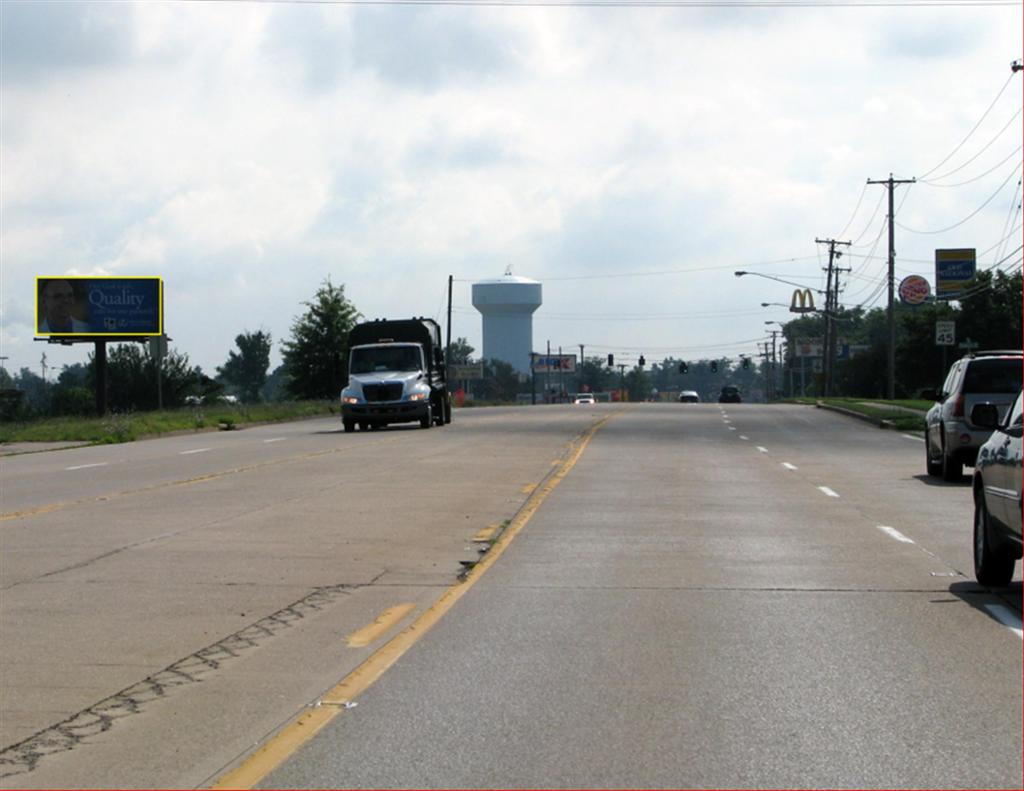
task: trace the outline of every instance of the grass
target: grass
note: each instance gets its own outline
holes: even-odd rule
[[[217,404],[148,412],[113,413],[104,417],[70,417],[42,418],[23,422],[13,421],[0,424],[0,443],[23,442],[54,442],[79,441],[100,444],[124,442],[181,431],[215,429],[235,429],[255,424],[287,421],[338,413],[335,401],[306,401],[244,405]]]
[[[792,402],[810,404],[821,403],[855,412],[880,421],[884,420],[891,424],[893,428],[903,431],[923,431],[925,427],[924,413],[934,402],[912,399],[898,399],[894,400],[855,398],[794,398]],[[891,407],[919,410],[920,414],[912,414]]]

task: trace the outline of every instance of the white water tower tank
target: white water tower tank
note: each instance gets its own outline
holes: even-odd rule
[[[514,276],[509,269],[504,276],[497,279],[480,281],[472,285],[472,303],[483,316],[482,336],[483,344],[482,356],[486,359],[500,359],[512,365],[514,369],[522,373],[529,373],[532,348],[532,314],[542,303],[542,287],[540,282],[526,278]]]

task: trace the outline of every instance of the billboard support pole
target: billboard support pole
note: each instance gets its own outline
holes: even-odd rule
[[[98,416],[103,417],[107,412],[107,366],[106,341],[98,340],[95,343],[95,355],[94,360],[96,368],[96,407]]]

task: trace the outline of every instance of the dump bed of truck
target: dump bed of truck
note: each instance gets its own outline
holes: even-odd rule
[[[389,320],[379,320],[362,323],[353,328],[349,336],[349,346],[392,342],[412,342],[426,345],[428,354],[432,353],[431,348],[441,348],[439,325],[431,319],[419,318],[415,319]]]

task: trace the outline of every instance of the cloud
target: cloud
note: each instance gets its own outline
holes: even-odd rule
[[[54,78],[61,70],[94,66],[114,62],[127,56],[131,52],[133,17],[131,9],[117,4],[61,3],[24,2],[17,0],[5,0],[0,6],[0,54],[5,82]]]

